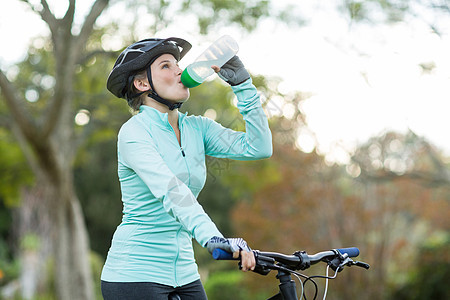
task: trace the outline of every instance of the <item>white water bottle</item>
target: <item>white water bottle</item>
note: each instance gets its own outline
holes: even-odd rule
[[[212,75],[215,71],[210,67],[214,65],[221,67],[237,53],[239,49],[237,42],[231,37],[227,35],[224,35],[217,40],[212,44],[192,63],[188,65],[181,75],[181,80],[184,85],[189,88],[195,87],[199,85],[208,77]]]

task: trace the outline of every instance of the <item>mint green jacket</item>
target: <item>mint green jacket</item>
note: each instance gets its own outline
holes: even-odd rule
[[[116,229],[101,276],[101,280],[113,282],[153,282],[176,287],[190,283],[200,278],[194,256],[192,244],[192,237],[203,247],[212,236],[223,236],[198,202],[197,198],[205,183],[207,173],[205,162],[205,155],[240,160],[252,160],[270,157],[272,153],[271,132],[256,89],[250,80],[232,88],[238,100],[237,106],[245,122],[246,132],[238,132],[225,128],[213,120],[199,116],[190,116],[180,113],[178,122],[181,136],[181,147],[168,120],[168,115],[144,105],[140,107],[140,112],[128,120],[119,131],[118,140],[118,174],[121,187],[123,206],[123,216],[121,224]]]

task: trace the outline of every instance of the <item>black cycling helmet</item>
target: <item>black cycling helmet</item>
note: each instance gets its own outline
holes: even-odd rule
[[[168,106],[172,110],[181,106],[181,103],[172,103],[160,97],[155,91],[152,80],[150,66],[157,58],[163,54],[171,54],[175,57],[177,61],[181,60],[184,56],[192,47],[190,43],[183,39],[171,37],[173,38],[162,39],[154,38],[141,40],[127,47],[118,57],[112,70],[107,79],[107,89],[116,96],[130,101],[143,93],[131,95],[131,84],[133,83],[134,75],[139,71],[147,69],[147,76],[152,90],[148,96]]]

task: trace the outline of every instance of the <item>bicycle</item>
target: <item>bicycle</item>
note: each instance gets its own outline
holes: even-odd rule
[[[311,281],[315,287],[315,294],[313,299],[317,299],[318,287],[313,278],[322,278],[326,280],[324,295],[323,299],[326,298],[328,287],[328,280],[336,278],[338,273],[343,270],[345,266],[358,266],[369,270],[369,264],[358,261],[354,261],[350,258],[359,256],[359,249],[354,247],[350,248],[343,248],[320,252],[309,256],[305,251],[298,251],[291,255],[274,252],[264,252],[257,250],[252,250],[255,256],[256,264],[254,272],[265,276],[273,270],[277,270],[278,273],[276,277],[279,281],[279,292],[267,300],[298,300],[297,291],[295,281],[292,280],[291,275],[294,275],[299,280],[301,287],[301,296],[306,300],[306,296],[304,292],[304,285],[307,281]],[[327,263],[326,276],[321,275],[309,276],[297,272],[297,270],[304,270],[319,262],[323,262]],[[232,254],[220,249],[215,249],[212,254],[213,258],[217,260],[239,260],[239,258],[233,259]],[[336,272],[332,277],[328,276],[329,267]],[[304,278],[303,282],[300,277]],[[239,268],[241,267],[239,261]]]

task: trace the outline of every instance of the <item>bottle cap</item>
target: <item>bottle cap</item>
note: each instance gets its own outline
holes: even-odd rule
[[[181,81],[185,87],[192,88],[197,86],[201,84],[203,82],[199,82],[193,79],[191,75],[190,76],[189,72],[187,67],[182,73],[181,77]]]

